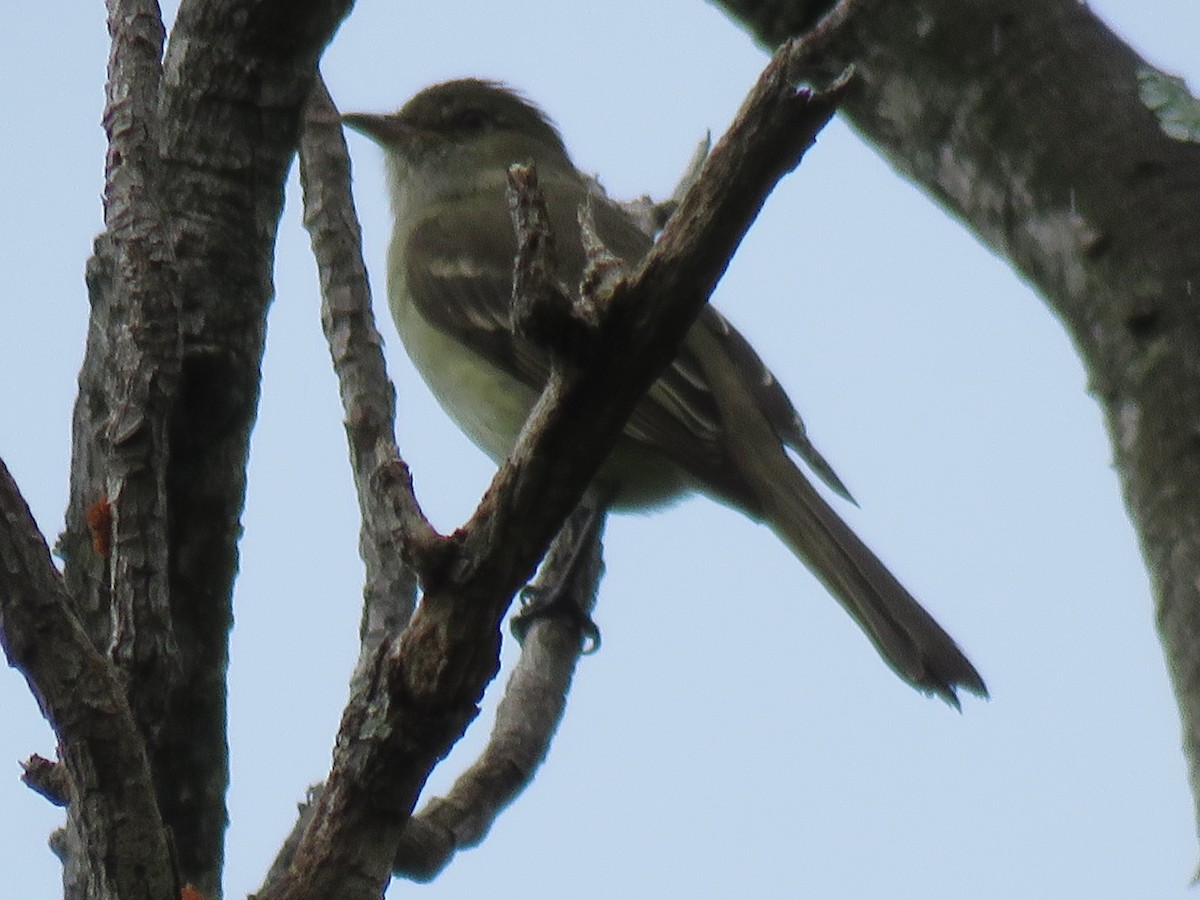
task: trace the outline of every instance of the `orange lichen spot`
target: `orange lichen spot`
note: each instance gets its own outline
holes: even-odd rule
[[[103,496],[89,507],[86,514],[86,521],[92,536],[93,550],[102,557],[108,558],[111,548],[112,516],[112,508],[107,496]]]
[[[199,890],[189,883],[184,885],[181,890],[180,900],[204,900],[204,896]]]

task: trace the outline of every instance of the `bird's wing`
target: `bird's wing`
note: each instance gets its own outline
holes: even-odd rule
[[[548,377],[548,362],[542,349],[511,332],[511,266],[499,264],[515,255],[515,239],[505,203],[495,202],[484,215],[477,205],[448,205],[413,230],[404,249],[407,285],[413,307],[431,324],[537,391]],[[748,500],[732,469],[725,444],[724,423],[705,370],[694,354],[695,339],[689,335],[676,357],[633,412],[625,430],[627,437],[652,446],[678,463],[715,493],[744,506]],[[791,447],[837,492],[849,496],[837,476],[808,440],[802,421],[780,385],[749,344],[719,313],[706,305],[693,329],[705,328],[725,353],[783,444]],[[559,275],[565,286],[575,290],[585,262],[575,212],[586,194],[574,185],[545,185],[557,247]],[[620,208],[594,197],[593,212],[598,233],[608,248],[632,266],[652,244]]]
[[[747,340],[713,307],[706,306],[700,317],[696,327],[706,327],[729,358],[760,409],[783,444],[793,449],[815,474],[837,493],[853,503],[853,498],[830,464],[817,450],[808,437],[805,424],[779,381],[761,359]]]

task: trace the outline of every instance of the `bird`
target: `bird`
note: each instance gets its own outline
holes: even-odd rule
[[[595,180],[577,169],[555,124],[535,103],[501,82],[465,77],[436,84],[417,93],[395,113],[345,113],[342,123],[375,141],[383,150],[394,223],[387,259],[388,303],[404,348],[436,399],[467,436],[498,463],[507,456],[551,371],[545,350],[512,330],[510,312],[516,239],[507,201],[507,170],[513,163],[534,164],[557,245],[556,274],[563,285],[578,286],[587,261],[578,216],[580,205],[589,202],[596,231],[607,249],[632,266],[654,243],[626,210],[603,195]],[[615,447],[592,482],[617,511],[653,508],[698,491],[769,527],[851,615],[885,661],[905,682],[958,708],[958,689],[987,697],[984,680],[958,645],[832,508],[789,454],[789,449],[835,492],[849,499],[847,489],[812,443],[790,398],[750,344],[712,305],[705,305],[672,362],[635,407]]]

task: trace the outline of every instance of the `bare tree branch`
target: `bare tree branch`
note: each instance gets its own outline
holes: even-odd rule
[[[361,235],[350,189],[349,159],[339,115],[319,77],[308,103],[300,147],[300,171],[304,197],[305,224],[309,231],[321,281],[321,316],[343,402],[352,471],[362,517],[360,548],[366,568],[362,637],[364,649],[351,690],[363,688],[363,660],[371,659],[385,635],[396,634],[407,624],[415,604],[416,578],[402,562],[403,551],[398,538],[401,525],[371,485],[378,466],[399,458],[395,442],[395,390],[387,374],[382,351],[382,339],[375,325],[366,270],[361,254]]]
[[[111,375],[106,382],[106,407],[112,411],[104,434],[106,497],[112,508],[110,585],[113,614],[110,653],[130,678],[129,694],[143,734],[152,735],[164,715],[179,670],[168,593],[167,509],[168,419],[178,382],[181,352],[180,307],[169,229],[166,222],[158,154],[158,94],[165,33],[155,0],[109,0],[109,30],[112,40],[103,120],[108,138],[104,208],[112,279],[105,295],[113,315],[108,319]]]
[[[416,578],[405,564],[400,536],[406,528],[389,504],[381,502],[378,471],[381,466],[401,465],[395,441],[395,389],[386,372],[381,337],[375,325],[366,270],[361,253],[361,235],[350,187],[350,163],[340,119],[322,79],[317,78],[306,108],[300,144],[300,174],[303,191],[305,227],[309,230],[321,284],[321,317],[343,403],[351,466],[361,517],[359,548],[365,565],[364,601],[360,654],[351,683],[351,697],[365,696],[370,686],[371,666],[384,640],[399,633],[407,625],[415,606]],[[315,808],[311,801],[302,805],[296,824],[272,864],[259,893],[269,892],[286,871]],[[309,789],[314,797],[324,788],[322,783]]]
[[[346,411],[351,459],[363,522],[360,544],[367,569],[361,655],[351,687],[352,695],[366,691],[366,662],[372,659],[384,637],[398,634],[412,613],[414,590],[412,571],[402,566],[397,537],[406,527],[379,502],[380,492],[372,489],[377,463],[394,457],[394,390],[386,374],[360,250],[361,240],[350,191],[349,161],[339,117],[322,83],[317,83],[309,103],[300,153],[306,224],[310,231],[322,285],[322,317]],[[546,751],[565,706],[565,697],[581,646],[579,623],[546,617],[531,630],[500,706],[492,739],[480,760],[458,780],[450,797],[433,801],[407,825],[396,866],[418,878],[429,878],[448,862],[456,849],[479,842],[497,814],[528,782]],[[600,572],[598,515],[585,510],[575,515],[587,520],[563,528],[543,567],[542,582],[576,576],[561,588],[577,597],[579,609],[591,608]],[[261,891],[267,891],[286,870],[316,807],[310,802],[303,805],[295,828],[274,862]],[[583,538],[596,541],[590,553],[577,551]],[[578,555],[590,564],[567,571]]]
[[[122,682],[113,665],[98,652],[72,612],[70,599],[28,508],[4,464],[0,460],[0,639],[9,663],[20,670],[56,734],[61,760],[69,775],[70,808],[82,836],[75,865],[90,874],[89,890],[94,897],[156,900],[179,895],[166,830],[158,809],[148,761]]]
[[[603,569],[601,540],[604,517],[600,511],[583,506],[575,511],[554,540],[533,590],[562,592],[566,606],[577,611],[578,616],[540,615],[533,619],[523,639],[521,655],[498,706],[490,740],[477,761],[458,778],[446,798],[432,798],[404,828],[393,874],[429,882],[452,860],[455,852],[481,844],[498,815],[528,786],[545,757],[565,711],[567,694],[586,638],[580,623],[593,610]]]
[[[1090,388],[1104,412],[1124,493],[1151,577],[1161,637],[1180,710],[1198,823],[1200,800],[1200,473],[1196,423],[1200,416],[1200,145],[1173,132],[1141,94],[1154,70],[1077,0],[926,0],[877,5],[845,32],[827,62],[834,70],[852,60],[860,77],[843,110],[851,122],[908,178],[920,185],[1030,281],[1066,326],[1088,371]],[[720,0],[722,6],[770,47],[801,31],[829,5],[828,0]]]
[[[92,514],[93,545],[97,541],[95,514],[103,509],[103,554],[84,553],[74,595],[96,646],[112,654],[127,679],[128,693],[141,733],[152,742],[168,709],[178,675],[178,648],[172,628],[168,579],[167,469],[169,417],[178,382],[181,353],[178,289],[161,188],[158,152],[158,102],[164,32],[156,1],[109,0],[108,22],[111,44],[103,121],[108,138],[104,200],[105,234],[97,243],[97,262],[88,268],[94,296],[104,295],[92,335],[104,345],[105,376],[90,383],[81,378],[81,402],[90,388],[95,394],[91,455],[75,464],[86,468],[87,511]],[[89,810],[72,804],[60,846],[67,896],[93,896],[96,861],[89,843],[97,836],[82,818]]]
[[[210,899],[220,897],[227,774],[225,679],[249,435],[256,411],[274,243],[286,171],[296,147],[301,109],[310,89],[318,57],[351,0],[184,0],[157,78],[161,40],[154,5],[113,5],[114,60],[126,60],[133,75],[115,66],[108,122],[114,140],[106,231],[87,270],[92,313],[74,420],[71,494],[61,547],[68,590],[96,647],[108,646],[114,612],[119,614],[118,654],[139,667],[144,656],[170,648],[174,677],[131,681],[132,703],[151,720],[168,695],[159,720],[144,723],[162,813],[174,835],[180,873]],[[114,506],[115,567],[94,553],[87,512],[105,500]],[[163,331],[125,335],[135,299],[143,312],[165,313]],[[139,219],[125,217],[121,203],[133,188],[149,200]],[[70,896],[91,897],[85,872]],[[166,486],[155,498],[133,490],[153,483]],[[145,186],[170,185],[155,197]],[[117,352],[123,340],[138,353]],[[114,360],[128,373],[117,381]],[[120,395],[133,388],[132,405]],[[170,608],[162,607],[164,582]],[[128,147],[132,161],[116,154]]]

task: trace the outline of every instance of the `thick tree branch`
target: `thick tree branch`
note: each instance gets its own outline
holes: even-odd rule
[[[177,675],[178,649],[174,638],[168,592],[167,511],[168,420],[178,381],[181,350],[179,299],[160,180],[157,108],[164,32],[155,0],[109,0],[109,31],[112,39],[103,119],[108,139],[104,209],[112,278],[107,289],[109,344],[113,351],[105,407],[112,411],[104,432],[105,497],[111,508],[109,572],[113,614],[110,653],[129,677],[129,695],[143,733],[152,736],[165,713]]]
[[[125,688],[113,665],[98,652],[72,611],[70,599],[28,508],[4,464],[0,460],[0,639],[9,663],[21,671],[57,737],[60,756],[68,774],[71,809],[82,835],[76,865],[91,876],[89,891],[95,897],[156,900],[179,895],[166,830],[159,812],[144,746],[125,696]]]
[[[607,308],[593,365],[553,380],[532,413],[510,459],[501,468],[472,520],[442,548],[438,566],[420,565],[426,595],[401,638],[386,642],[375,660],[369,703],[352,702],[343,718],[331,773],[288,871],[262,898],[376,898],[384,887],[408,816],[428,775],[477,713],[477,703],[498,665],[499,624],[515,590],[528,579],[554,533],[581,496],[645,388],[669,361],[774,183],[795,165],[833,111],[843,86],[822,94],[795,90],[797,74],[825,44],[821,39],[796,43],[777,54],[656,246],[635,272],[596,304]],[[411,494],[403,490],[391,497],[401,513],[413,505]]]
[[[1200,817],[1200,440],[1200,150],[1200,144],[1173,135],[1140,93],[1154,70],[1076,0],[921,0],[879,5],[856,21],[828,61],[834,68],[853,60],[860,79],[843,109],[851,121],[899,170],[931,194],[1033,283],[1071,333],[1107,421],[1126,501],[1150,572],[1160,633],[1180,709],[1193,790]],[[769,47],[799,31],[829,3],[825,0],[720,0]]]
[[[164,31],[156,2],[144,0],[109,0],[108,27],[111,40],[103,120],[108,140],[104,200],[105,236],[97,242],[97,263],[90,267],[90,283],[94,293],[93,346],[104,346],[104,377],[82,378],[78,414],[87,409],[91,441],[86,458],[77,457],[72,485],[91,493],[76,500],[86,505],[94,550],[77,555],[73,594],[96,647],[108,652],[122,669],[133,710],[150,755],[179,674],[168,587],[168,531],[167,482],[169,416],[178,381],[181,351],[178,290],[162,195],[158,154],[158,104]],[[69,807],[67,827],[60,842],[67,896],[93,896],[97,885],[96,858],[90,844],[108,840],[97,834],[89,793],[76,793],[77,801]]]
[[[460,775],[447,796],[432,798],[406,822],[397,852],[392,874],[418,881],[431,881],[460,851],[480,844],[500,814],[531,783],[561,722],[576,665],[586,646],[582,619],[593,610],[603,569],[601,540],[604,517],[585,507],[579,507],[559,533],[541,569],[536,590],[559,590],[576,615],[540,615],[532,621],[522,643],[522,650],[498,707],[489,742],[475,763]],[[309,798],[300,805],[298,819],[272,865],[258,896],[267,895],[287,872],[303,834],[318,809],[315,799],[325,785],[312,787]]]
[[[74,421],[71,495],[62,547],[67,585],[94,644],[107,647],[114,602],[124,617],[117,654],[141,659],[142,636],[165,648],[173,636],[175,678],[159,680],[159,694],[170,692],[161,719],[146,728],[162,814],[174,833],[180,871],[210,899],[219,897],[227,776],[225,697],[227,648],[249,435],[255,417],[275,238],[286,171],[295,149],[301,111],[323,48],[351,0],[184,0],[158,77],[153,5],[116,17],[137,73],[138,93],[127,98],[115,86],[107,120],[114,137],[131,143],[135,162],[109,157],[114,176],[150,171],[145,184],[169,185],[137,220],[125,220],[114,205],[88,269],[92,314]],[[165,313],[165,331],[133,335],[133,346],[157,348],[156,368],[143,371],[129,354],[133,405],[113,399],[122,388],[113,371],[123,324],[135,310],[123,292],[131,282],[144,312]],[[123,486],[114,503],[117,562],[112,595],[107,561],[95,555],[86,512],[105,497],[114,478]],[[149,678],[146,691],[131,682],[135,709],[158,709]],[[165,486],[151,504],[143,493],[132,493],[127,476]],[[173,262],[161,285],[147,281],[165,259]],[[158,461],[158,469],[137,470],[137,456]],[[132,455],[125,471],[112,463],[124,452]],[[154,430],[164,407],[168,413],[163,433]],[[153,603],[162,599],[164,577],[169,609]],[[138,244],[124,230],[136,224]],[[78,896],[92,896],[81,881]]]

